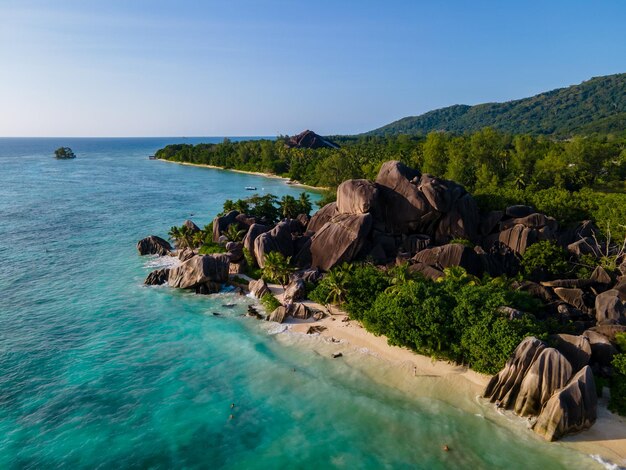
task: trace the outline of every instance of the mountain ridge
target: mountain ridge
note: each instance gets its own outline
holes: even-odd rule
[[[594,77],[579,84],[543,92],[533,96],[504,102],[494,102],[471,105],[458,104],[436,109],[417,116],[408,116],[360,135],[393,135],[402,134],[419,135],[434,131],[443,131],[457,133],[475,132],[488,126],[504,132],[562,136],[578,134],[621,132],[626,130],[626,73]]]

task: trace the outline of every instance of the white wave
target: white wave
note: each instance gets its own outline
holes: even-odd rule
[[[604,459],[599,455],[595,454],[591,454],[590,456],[593,460],[597,462],[605,468],[609,470],[622,470],[626,469],[626,467],[620,466]]]
[[[144,265],[144,267],[152,269],[163,268],[171,268],[179,265],[180,261],[177,257],[173,256],[160,256],[156,255],[149,258],[147,262]]]

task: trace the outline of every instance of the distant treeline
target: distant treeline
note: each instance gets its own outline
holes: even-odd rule
[[[478,196],[480,202],[485,209],[505,203],[532,203],[541,211],[545,205],[558,207],[548,207],[546,212],[568,222],[587,217],[597,218],[602,222],[609,220],[604,216],[598,218],[594,212],[615,210],[614,204],[626,206],[626,195],[609,193],[624,193],[626,176],[626,139],[607,136],[577,137],[564,141],[528,135],[512,135],[487,128],[469,135],[432,132],[425,137],[416,137],[404,135],[381,137],[377,136],[333,137],[332,140],[340,145],[340,149],[311,149],[287,148],[283,137],[272,140],[232,142],[227,139],[221,144],[170,145],[157,152],[157,157],[169,160],[213,165],[229,169],[266,172],[281,175],[310,185],[334,188],[344,180],[355,178],[374,179],[382,163],[389,160],[399,160],[424,172],[456,181]],[[609,218],[615,223],[626,223],[626,208]],[[576,197],[569,196],[576,191]]]

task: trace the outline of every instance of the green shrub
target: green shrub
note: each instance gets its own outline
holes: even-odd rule
[[[521,265],[525,275],[532,278],[538,278],[560,276],[565,274],[569,270],[569,265],[566,251],[551,241],[541,241],[528,247],[522,256]]]
[[[200,248],[199,247],[198,253],[203,255],[210,254],[225,253],[226,251],[225,247],[222,245],[212,242],[204,242]]]
[[[622,415],[626,415],[626,353],[624,353],[615,355],[612,362],[613,370],[613,375],[610,381],[610,387],[611,397],[608,405],[610,410]]]
[[[267,313],[271,313],[272,312],[277,308],[281,306],[281,303],[270,293],[266,293],[261,297],[260,301],[262,305],[265,309]]]

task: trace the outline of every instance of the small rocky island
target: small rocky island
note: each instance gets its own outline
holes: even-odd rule
[[[516,205],[481,214],[473,196],[457,183],[421,173],[396,160],[383,163],[375,181],[358,179],[345,181],[338,187],[335,202],[326,205],[310,218],[305,214],[271,223],[266,219],[232,210],[214,219],[209,236],[214,244],[222,246],[224,253],[200,255],[190,243],[176,252],[167,240],[153,235],[140,241],[137,246],[139,254],[176,255],[182,261],[177,267],[156,270],[147,277],[146,284],[152,285],[168,283],[171,287],[190,289],[203,294],[217,293],[230,276],[245,272],[247,263],[262,269],[277,253],[293,265],[285,293],[285,303],[269,314],[269,319],[281,322],[290,316],[307,320],[311,314],[301,300],[307,297],[307,288],[339,267],[364,261],[382,271],[405,265],[408,273],[433,284],[445,279],[451,269],[459,269],[478,283],[483,279],[503,279],[510,283],[510,289],[531,298],[542,307],[532,316],[534,321],[558,325],[560,333],[545,334],[541,339],[529,336],[522,340],[500,372],[494,375],[483,395],[501,407],[530,418],[535,431],[550,441],[590,427],[596,421],[598,401],[595,377],[610,378],[613,373],[612,360],[619,353],[616,338],[626,332],[626,254],[617,247],[598,241],[596,227],[589,221],[582,221],[577,226],[561,228],[555,219],[528,206]],[[599,264],[584,277],[554,278],[549,256],[522,275],[522,261],[526,252],[542,245],[563,251],[573,261],[599,259],[609,253],[616,269],[606,269]],[[500,320],[511,323],[529,317],[527,313],[502,304],[497,310]],[[269,292],[264,279],[250,281],[249,290],[259,298]],[[186,221],[182,231],[190,236],[201,231],[192,221]],[[225,234],[233,231],[241,234],[241,241],[235,241]]]
[[[76,156],[70,147],[60,147],[55,150],[54,154],[56,159],[72,159],[76,158]]]

